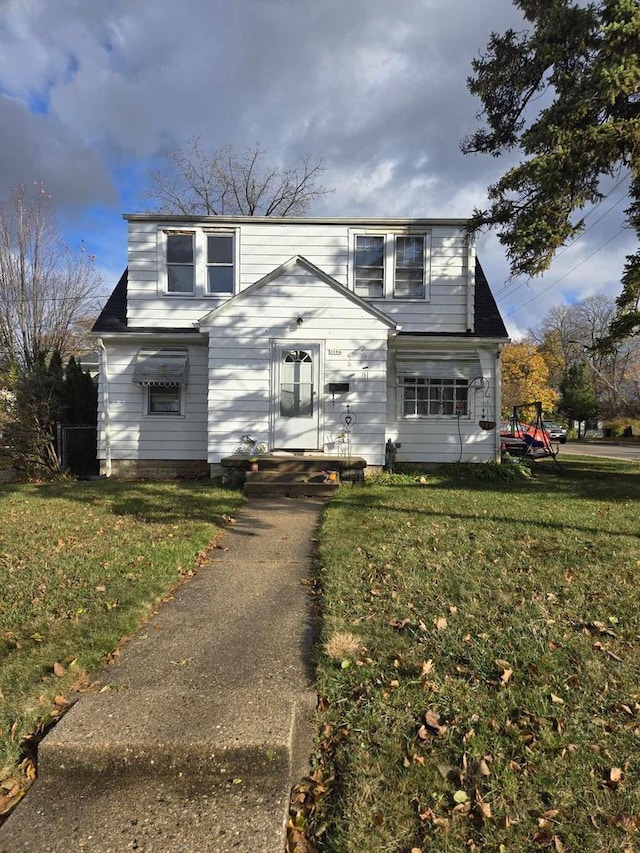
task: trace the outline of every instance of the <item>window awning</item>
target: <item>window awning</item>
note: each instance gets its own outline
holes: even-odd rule
[[[416,376],[437,379],[463,379],[470,380],[482,376],[482,369],[477,353],[468,353],[435,355],[431,353],[407,352],[396,353],[396,371],[398,376]]]
[[[188,367],[188,353],[186,349],[141,349],[137,355],[134,369],[133,382],[140,385],[147,386],[151,385],[158,386],[180,385],[186,384]]]

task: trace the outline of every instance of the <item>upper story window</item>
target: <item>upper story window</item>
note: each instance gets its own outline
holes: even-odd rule
[[[234,235],[230,233],[218,233],[214,234],[208,233],[207,238],[207,294],[232,294],[234,290]]]
[[[195,281],[194,270],[194,233],[181,233],[167,233],[166,238],[167,288],[167,293],[180,294],[193,294]]]
[[[429,295],[429,234],[397,233],[370,233],[355,233],[352,249],[352,280],[354,292],[361,297],[374,299],[425,300]]]
[[[355,250],[354,279],[354,287],[355,293],[361,296],[372,298],[380,298],[384,297],[385,273],[385,236],[356,235]]]
[[[423,299],[425,295],[425,236],[395,236],[395,259],[394,298],[412,298]]]

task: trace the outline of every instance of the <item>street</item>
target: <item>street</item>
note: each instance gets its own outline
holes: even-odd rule
[[[565,455],[578,455],[604,457],[623,460],[640,462],[640,444],[617,444],[613,442],[588,442],[573,440],[575,441],[569,441],[565,444],[560,444],[558,458],[560,459]]]

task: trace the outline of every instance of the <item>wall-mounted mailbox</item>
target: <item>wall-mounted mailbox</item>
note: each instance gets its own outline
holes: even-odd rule
[[[350,382],[329,382],[328,385],[328,390],[330,394],[345,393],[350,390]]]

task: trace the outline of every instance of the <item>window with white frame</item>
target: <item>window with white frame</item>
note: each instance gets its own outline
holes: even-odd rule
[[[234,234],[226,232],[206,234],[207,294],[230,294],[234,292],[235,267],[234,260]]]
[[[166,235],[167,292],[171,294],[190,295],[194,293],[195,282],[194,255],[194,234],[189,232],[171,232]]]
[[[181,400],[182,401],[181,385],[177,384],[173,385],[151,385],[147,386],[147,415],[178,416],[182,414]]]
[[[385,277],[385,236],[380,236],[363,234],[355,236],[354,287],[355,293],[360,296],[372,298],[380,298],[384,297]]]
[[[468,381],[464,379],[444,378],[435,379],[422,377],[404,376],[402,380],[402,416],[406,418],[421,417],[468,416]]]
[[[362,232],[354,234],[352,249],[352,282],[354,292],[361,297],[376,299],[391,298],[401,300],[426,300],[429,296],[429,256],[430,252],[429,233],[377,233]]]

